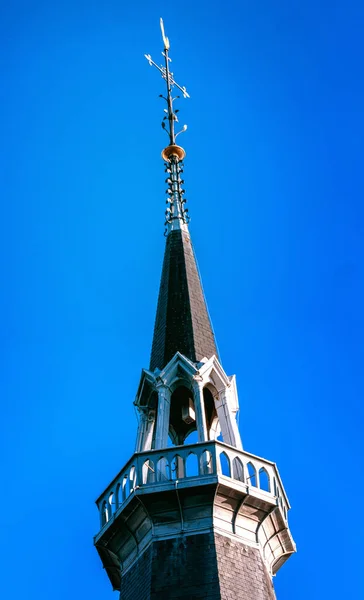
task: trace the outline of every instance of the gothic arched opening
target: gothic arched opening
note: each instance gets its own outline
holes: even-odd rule
[[[263,467],[259,469],[259,485],[260,489],[265,490],[263,491],[271,492],[270,478],[268,473],[266,469]]]
[[[190,389],[183,385],[179,385],[174,391],[171,396],[171,398],[169,432],[170,437],[175,445],[182,445],[189,434],[195,430],[196,430],[196,422],[195,407],[193,395]]]
[[[216,431],[215,431],[218,426],[217,419],[217,412],[215,407],[215,403],[213,393],[209,387],[203,387],[203,394],[205,413],[206,423],[208,435],[208,440],[215,439],[216,435]]]

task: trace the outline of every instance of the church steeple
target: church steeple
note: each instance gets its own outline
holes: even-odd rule
[[[288,523],[289,503],[276,464],[243,450],[236,417],[239,406],[235,376],[227,376],[220,362],[188,229],[188,214],[185,208],[182,173],[185,150],[176,144],[176,138],[186,127],[176,133],[177,113],[173,105],[172,91],[175,86],[188,98],[187,90],[176,83],[169,68],[169,43],[161,21],[165,66],[158,67],[147,54],[147,60],[159,70],[166,82],[166,115],[162,125],[169,137],[169,143],[162,153],[167,175],[166,245],[152,348],[150,369],[143,369],[135,400],[139,423],[135,452],[97,500],[100,518],[100,530],[93,540],[114,590],[120,590],[120,600],[188,600],[202,598],[245,600],[275,600],[271,578],[295,550]],[[197,443],[188,436],[197,431]]]
[[[167,205],[165,213],[166,234],[167,238],[160,287],[150,363],[150,370],[163,369],[178,351],[193,362],[198,362],[203,359],[218,355],[215,339],[208,311],[190,235],[188,229],[188,211],[185,207],[183,169],[184,149],[176,144],[176,138],[188,128],[185,124],[176,134],[176,125],[178,121],[178,109],[174,110],[174,102],[179,96],[173,98],[173,88],[177,87],[185,98],[189,97],[186,88],[179,85],[174,79],[173,74],[170,70],[169,39],[165,36],[163,22],[161,18],[161,27],[164,46],[163,54],[165,61],[165,66],[158,66],[149,55],[145,55],[149,63],[158,69],[166,83],[166,96],[160,95],[166,102],[165,115],[162,122],[162,126],[169,136],[169,144],[162,152],[162,156],[165,161]]]

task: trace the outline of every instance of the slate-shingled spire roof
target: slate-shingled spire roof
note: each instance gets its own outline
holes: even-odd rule
[[[188,230],[176,229],[170,231],[167,238],[161,280],[150,363],[151,370],[164,368],[177,351],[194,362],[198,362],[204,357],[209,358],[213,355],[218,355],[213,331],[208,313],[191,241]]]
[[[164,47],[163,55],[165,60],[164,66],[158,66],[149,55],[145,55],[150,65],[156,67],[166,82],[166,97],[161,96],[166,102],[165,115],[161,125],[169,137],[169,144],[162,153],[166,168],[168,189],[166,216],[167,236],[155,325],[151,356],[150,370],[163,369],[178,351],[195,363],[205,357],[210,358],[214,355],[218,355],[214,336],[208,313],[188,228],[188,210],[185,206],[182,172],[183,174],[182,161],[186,152],[176,144],[176,137],[187,129],[186,124],[177,134],[175,129],[178,118],[173,106],[174,100],[172,93],[173,87],[177,87],[185,98],[189,97],[186,88],[177,84],[170,70],[169,41],[164,32],[163,22],[161,19],[161,28]]]

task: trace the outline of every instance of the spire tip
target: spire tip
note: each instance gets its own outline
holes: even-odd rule
[[[166,36],[165,34],[164,27],[163,19],[161,17],[160,19],[160,25],[162,36],[162,37],[164,44],[164,50],[168,50],[167,51],[170,49],[170,45],[169,40]]]

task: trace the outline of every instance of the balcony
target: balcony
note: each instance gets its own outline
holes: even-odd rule
[[[220,533],[237,536],[244,543],[260,546],[269,569],[274,573],[296,549],[290,533],[287,519],[290,506],[275,463],[219,442],[212,441],[143,452],[134,454],[125,466],[97,500],[101,528],[94,541],[101,555],[111,551],[106,558],[110,562],[111,554],[115,563],[120,561],[121,571],[151,539],[214,529]],[[117,550],[115,545],[118,538]]]

